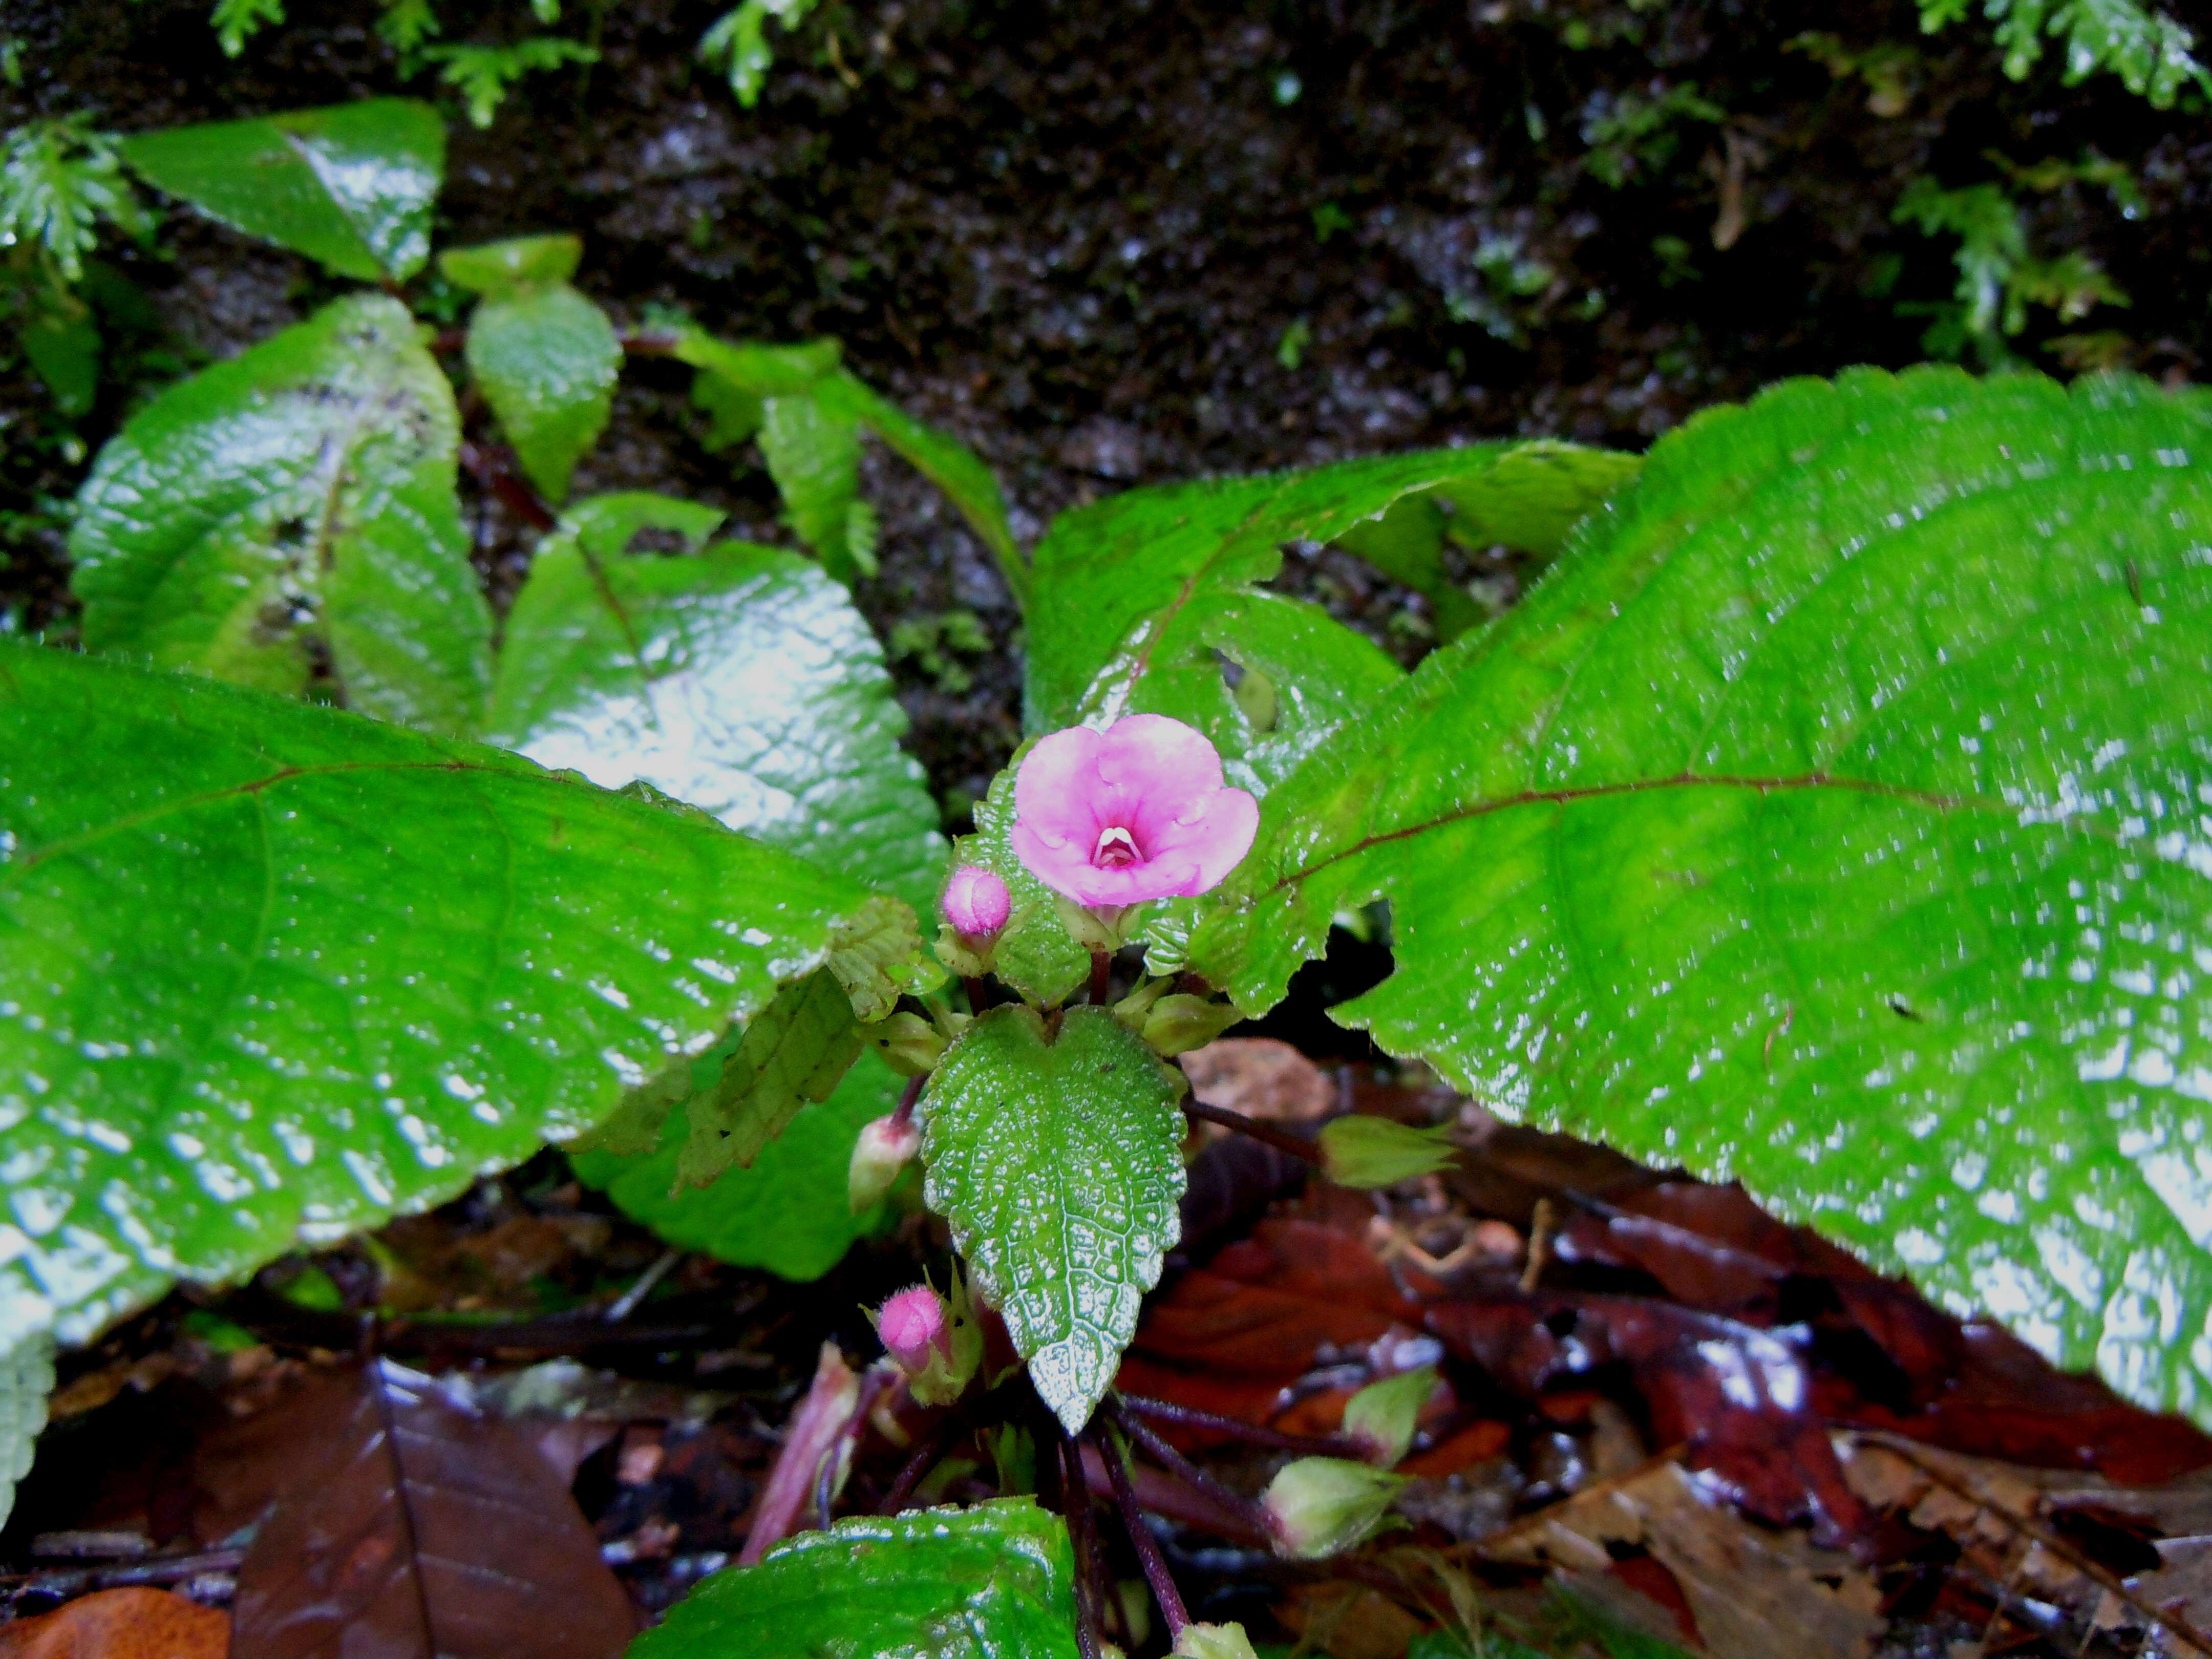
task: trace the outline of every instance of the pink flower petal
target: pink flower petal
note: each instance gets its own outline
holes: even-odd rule
[[[1254,796],[1242,789],[1223,787],[1205,799],[1194,816],[1174,822],[1152,844],[1156,861],[1182,854],[1194,865],[1194,884],[1180,890],[1187,894],[1203,893],[1219,884],[1250,851],[1259,823],[1259,804]]]

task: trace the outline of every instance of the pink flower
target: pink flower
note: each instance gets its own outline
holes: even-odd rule
[[[1024,866],[1052,889],[1089,907],[1120,907],[1167,896],[1199,895],[1218,885],[1248,853],[1256,833],[1259,805],[1249,793],[1224,786],[1218,755],[1202,733],[1181,721],[1152,714],[1121,719],[1103,732],[1077,726],[1047,735],[1027,754],[1017,775],[1012,847]]]
[[[969,865],[958,867],[951,875],[940,901],[940,915],[959,933],[971,937],[994,935],[1005,927],[1011,911],[1010,894],[1003,880],[994,872],[982,866]]]
[[[884,1302],[877,1316],[878,1333],[890,1357],[908,1373],[921,1373],[929,1365],[933,1353],[950,1354],[950,1336],[943,1300],[934,1290],[925,1283],[896,1293]]]

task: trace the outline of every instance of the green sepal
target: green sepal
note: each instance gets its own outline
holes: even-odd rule
[[[1337,1117],[1322,1127],[1317,1138],[1324,1176],[1340,1186],[1364,1189],[1384,1188],[1448,1168],[1456,1155],[1449,1124],[1419,1129],[1373,1115],[1353,1115]]]

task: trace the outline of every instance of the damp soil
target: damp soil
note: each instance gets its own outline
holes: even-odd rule
[[[2004,166],[2105,155],[2134,172],[2139,204],[2081,182],[2018,190],[2037,256],[2079,252],[2101,263],[2133,304],[2068,324],[2038,311],[2013,349],[2057,368],[2083,331],[2101,331],[2100,356],[2163,377],[2196,374],[2212,319],[2212,127],[2201,111],[2154,112],[2107,76],[2065,87],[2057,58],[2015,84],[1978,26],[1923,39],[1910,3],[1596,3],[1595,0],[833,0],[785,40],[759,107],[744,111],[692,53],[715,0],[584,4],[568,27],[599,35],[599,64],[528,82],[484,131],[457,120],[439,231],[445,246],[566,228],[586,239],[582,283],[622,320],[667,303],[737,337],[836,336],[856,371],[974,446],[1000,473],[1025,540],[1066,507],[1131,485],[1523,434],[1639,448],[1700,408],[1787,375],[1920,359],[1925,307],[1951,293],[1951,244],[1892,222],[1908,183],[2002,180]],[[202,0],[11,0],[5,27],[21,46],[22,84],[0,89],[0,123],[83,109],[122,131],[434,88],[428,74],[403,83],[367,4],[301,0],[234,61],[217,51]],[[173,362],[226,355],[306,313],[332,289],[307,265],[179,212],[154,253],[116,252],[152,301],[158,329],[76,434],[58,433],[26,379],[0,377],[6,552],[0,596],[19,627],[70,628],[60,528],[39,508],[73,490],[91,451]],[[955,820],[1004,758],[1018,733],[1019,620],[985,552],[931,489],[878,454],[866,480],[883,515],[882,570],[859,594],[877,625],[958,608],[980,618],[990,652],[895,664],[918,749]],[[577,491],[648,487],[728,507],[738,532],[783,540],[769,481],[707,453],[673,365],[634,364]],[[1430,641],[1423,603],[1344,556],[1294,549],[1283,579],[1410,659]],[[527,532],[489,498],[473,502],[481,557],[497,595],[526,560]],[[1903,46],[1885,96],[1800,38],[1817,29],[1848,50]],[[521,7],[444,5],[449,38],[497,39]],[[1623,117],[1672,98],[1686,112],[1623,143]],[[1525,572],[1474,570],[1508,598]]]

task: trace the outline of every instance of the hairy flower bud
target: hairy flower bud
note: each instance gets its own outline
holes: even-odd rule
[[[1294,1559],[1311,1559],[1338,1553],[1356,1546],[1374,1530],[1406,1478],[1381,1471],[1364,1463],[1324,1457],[1307,1457],[1290,1463],[1277,1474],[1262,1497],[1263,1510],[1278,1551]]]
[[[1407,1454],[1420,1412],[1436,1389],[1437,1372],[1433,1367],[1425,1366],[1382,1380],[1358,1391],[1346,1407],[1343,1420],[1344,1435],[1359,1443],[1369,1462],[1382,1468],[1392,1468]]]
[[[1004,881],[994,872],[979,865],[964,865],[956,869],[949,878],[939,904],[943,919],[959,933],[973,939],[993,936],[1006,926],[1011,912],[1011,896]]]
[[[947,1299],[926,1283],[896,1293],[871,1315],[890,1358],[906,1373],[913,1398],[923,1406],[946,1406],[957,1400],[981,1366],[983,1344],[965,1284],[956,1269]]]
[[[1338,1185],[1357,1188],[1378,1188],[1442,1170],[1449,1164],[1455,1154],[1449,1138],[1449,1125],[1420,1130],[1372,1115],[1347,1115],[1333,1120],[1321,1129],[1317,1139],[1325,1176]]]
[[[920,1132],[910,1120],[902,1121],[888,1114],[865,1125],[855,1144],[848,1168],[848,1202],[854,1215],[873,1207],[886,1196],[908,1164],[916,1156],[920,1143]]]

